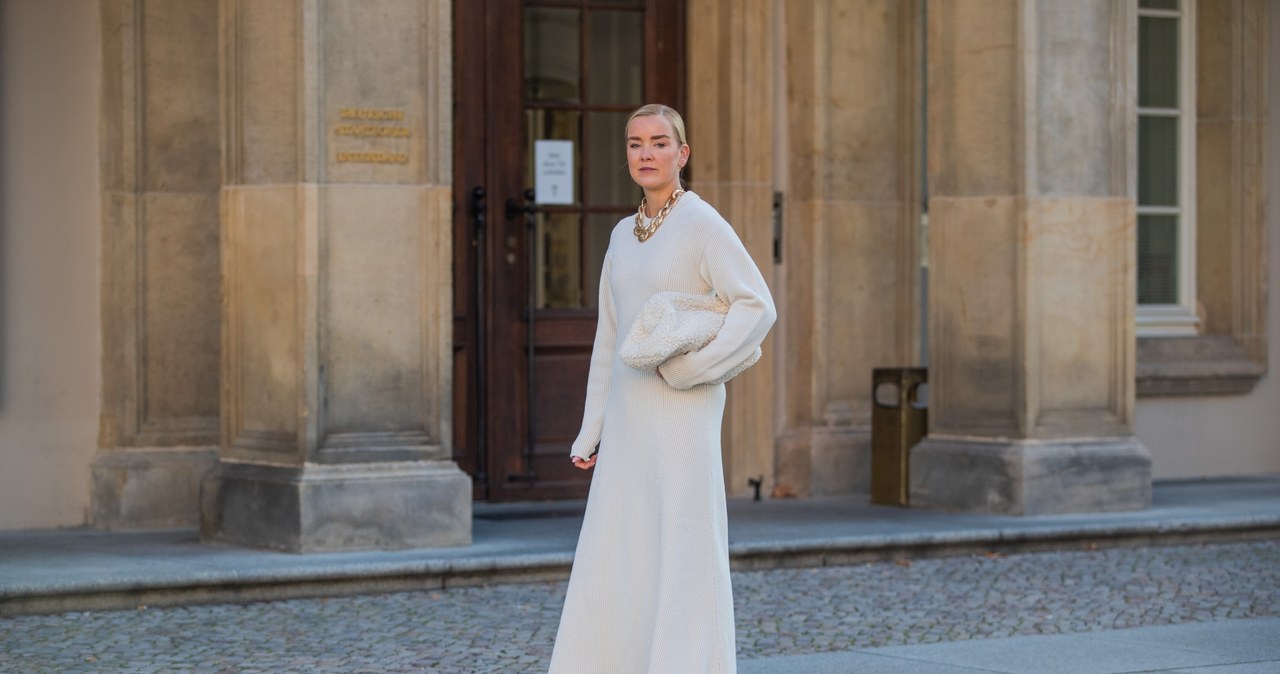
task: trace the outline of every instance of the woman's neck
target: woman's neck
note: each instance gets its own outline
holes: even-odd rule
[[[654,217],[676,190],[679,184],[672,184],[667,186],[653,190],[645,189],[645,196],[646,200],[645,209],[645,217]]]

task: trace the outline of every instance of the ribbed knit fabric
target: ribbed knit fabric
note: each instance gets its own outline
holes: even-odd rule
[[[571,450],[574,456],[588,457],[599,443],[599,453],[551,664],[553,674],[736,673],[734,624],[727,541],[727,522],[720,433],[725,401],[724,384],[707,385],[754,353],[776,318],[772,298],[761,274],[731,226],[693,192],[684,193],[654,236],[641,244],[632,233],[633,218],[623,219],[613,231],[601,276],[598,323],[590,369],[582,429]],[[627,367],[617,356],[619,328],[625,333],[648,298],[660,291],[706,293],[713,291],[731,304],[723,326],[714,340],[697,352],[672,358],[659,368],[661,376]]]

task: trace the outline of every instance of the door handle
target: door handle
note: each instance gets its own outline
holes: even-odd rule
[[[473,238],[472,242],[473,248],[480,249],[483,245],[487,220],[487,210],[486,189],[482,186],[475,186],[471,193],[471,207],[473,227]]]
[[[523,214],[526,220],[526,224],[529,224],[536,212],[535,193],[533,188],[527,188],[522,192],[523,202],[515,198],[508,198],[506,202],[506,219],[513,220]]]
[[[522,192],[523,201],[513,198],[508,198],[505,205],[506,219],[510,221],[523,220],[523,224],[528,229],[527,240],[527,245],[532,245],[534,238],[534,231],[536,227],[536,212],[535,193],[532,187]],[[520,238],[516,233],[508,233],[505,238],[505,242],[508,253],[507,258],[508,264],[515,264],[515,252],[519,248]]]

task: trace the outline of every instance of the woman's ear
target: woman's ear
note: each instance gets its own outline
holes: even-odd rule
[[[690,154],[690,146],[686,144],[681,147],[680,158],[678,162],[679,167],[682,168],[687,164]]]

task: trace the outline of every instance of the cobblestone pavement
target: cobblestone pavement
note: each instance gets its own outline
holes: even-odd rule
[[[1280,544],[1279,540],[1246,543],[960,557],[864,564],[859,566],[738,572],[733,574],[740,658],[1031,634],[1051,634],[1190,622],[1280,615]],[[524,672],[546,671],[566,584],[540,583],[373,596],[0,619],[0,672]]]

